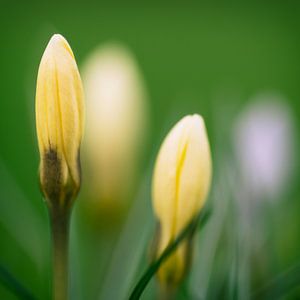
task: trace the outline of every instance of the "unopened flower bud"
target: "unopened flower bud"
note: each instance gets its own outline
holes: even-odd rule
[[[281,199],[284,192],[289,183],[294,170],[295,160],[294,146],[295,136],[294,138],[295,128],[293,114],[286,99],[275,93],[267,92],[259,94],[254,98],[250,102],[238,117],[234,127],[234,144],[241,173],[247,188],[250,189],[251,199],[256,200],[267,199],[272,200]]]
[[[211,181],[211,157],[209,144],[204,122],[201,116],[197,115],[193,115],[185,117],[175,125],[164,141],[159,152],[155,166],[153,181],[153,204],[155,212],[159,222],[159,228],[160,230],[156,254],[158,258],[165,249],[192,220],[199,213],[205,202],[209,189]],[[176,285],[183,279],[187,269],[190,247],[190,241],[185,239],[162,265],[158,272],[158,277],[162,286],[172,286]]]
[[[88,173],[89,179],[87,183],[92,194],[90,198],[94,203],[101,204],[101,208],[116,208],[125,204],[134,184],[141,148],[144,143],[147,124],[147,99],[143,79],[135,59],[130,50],[120,44],[106,44],[93,51],[86,61],[82,69],[84,89],[86,93],[87,122],[84,146],[85,161],[88,166]]]
[[[60,34],[55,34],[50,40],[42,57],[39,68],[37,81],[36,96],[36,124],[38,141],[40,156],[40,168],[39,172],[41,188],[49,205],[59,204],[60,205],[68,205],[74,198],[77,194],[80,186],[80,168],[79,151],[83,132],[84,114],[83,91],[81,80],[73,53],[67,41]]]

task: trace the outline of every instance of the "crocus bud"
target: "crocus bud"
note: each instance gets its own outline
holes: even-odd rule
[[[199,213],[205,202],[209,189],[211,181],[211,160],[210,149],[204,122],[201,116],[197,115],[190,115],[185,117],[175,125],[164,141],[159,152],[154,171],[152,193],[154,210],[159,222],[160,231],[159,235],[156,255],[160,256],[165,249],[192,220]],[[162,286],[173,286],[178,284],[184,277],[187,268],[190,252],[191,241],[185,240],[179,246],[163,264],[158,272],[158,277]]]
[[[55,202],[61,205],[67,204],[77,195],[80,185],[80,168],[79,153],[83,130],[84,109],[82,84],[73,53],[67,41],[60,34],[55,34],[50,40],[42,57],[39,68],[37,81],[36,98],[36,123],[38,142],[40,154],[40,167],[39,172],[41,188],[48,203],[53,206]]]
[[[250,193],[254,201],[263,199],[276,200],[282,198],[283,193],[291,180],[293,173],[293,167],[296,161],[294,140],[295,142],[295,129],[293,112],[287,104],[288,102],[285,98],[278,94],[269,92],[265,92],[254,97],[238,117],[234,127],[234,144],[242,176],[246,186],[251,191]]]
[[[101,209],[114,209],[125,203],[133,185],[141,147],[144,143],[147,121],[147,107],[146,94],[143,80],[135,59],[127,48],[118,44],[107,44],[93,51],[86,61],[82,69],[83,79],[87,102],[87,117],[86,136],[84,144],[85,161],[88,166],[86,174],[90,177],[87,181],[91,195],[91,203],[101,203]]]

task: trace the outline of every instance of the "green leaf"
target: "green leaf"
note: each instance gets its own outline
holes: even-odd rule
[[[0,283],[4,286],[20,299],[29,300],[37,299],[32,295],[32,293],[25,288],[6,268],[4,266],[0,265]]]
[[[197,228],[203,227],[206,222],[211,214],[211,210],[204,209],[201,213],[194,218],[183,230],[174,241],[174,242],[169,245],[163,252],[159,258],[150,265],[138,282],[132,292],[129,298],[131,300],[135,300],[139,299],[151,279],[160,267],[161,265],[176,249],[182,241],[190,235],[193,235]]]
[[[281,273],[262,288],[257,291],[252,295],[252,299],[279,299],[286,295],[294,289],[300,286],[300,261],[298,263]]]
[[[113,253],[107,273],[101,287],[101,291],[98,299],[124,299],[124,295],[128,295],[133,281],[145,249],[151,230],[151,216],[151,202],[149,198],[150,192],[150,170],[146,175],[136,199],[121,233]],[[116,288],[116,282],[118,282],[118,288]],[[142,224],[142,226],[137,226],[137,224]]]

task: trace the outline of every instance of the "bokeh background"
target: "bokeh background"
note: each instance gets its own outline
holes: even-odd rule
[[[2,4],[0,23],[0,85],[1,89],[0,112],[0,260],[1,271],[0,299],[17,299],[15,295],[4,286],[9,272],[39,299],[51,299],[51,265],[50,236],[47,211],[39,190],[37,173],[39,161],[35,129],[34,100],[37,71],[41,56],[52,34],[61,33],[70,43],[80,68],[92,50],[108,42],[120,42],[130,49],[142,74],[147,92],[149,125],[131,203],[117,225],[108,224],[106,219],[95,225],[88,216],[81,213],[80,209],[86,197],[83,191],[76,202],[71,229],[71,299],[125,299],[147,264],[147,249],[155,228],[155,220],[151,208],[150,184],[154,158],[165,135],[180,118],[189,113],[199,113],[205,118],[214,162],[214,179],[209,200],[213,205],[213,214],[205,228],[197,235],[194,265],[189,279],[180,290],[178,299],[240,299],[257,298],[254,293],[279,276],[277,288],[268,292],[268,298],[299,299],[300,223],[299,155],[300,43],[300,4],[296,1],[244,1],[189,3],[151,3],[51,2],[10,1]],[[157,284],[153,279],[143,299],[157,298]]]

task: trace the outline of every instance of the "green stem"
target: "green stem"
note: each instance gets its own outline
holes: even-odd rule
[[[49,209],[51,222],[52,234],[53,258],[53,300],[68,300],[68,250],[69,228],[70,213],[71,209],[64,209],[60,207],[53,207]]]
[[[199,225],[204,225],[210,215],[210,210],[205,209],[188,224],[182,231],[178,236],[163,252],[159,258],[150,265],[138,282],[130,295],[129,300],[139,300],[144,290],[151,279],[160,267],[163,262],[167,259],[183,240],[190,235],[192,235],[195,233],[196,229],[200,227]]]

